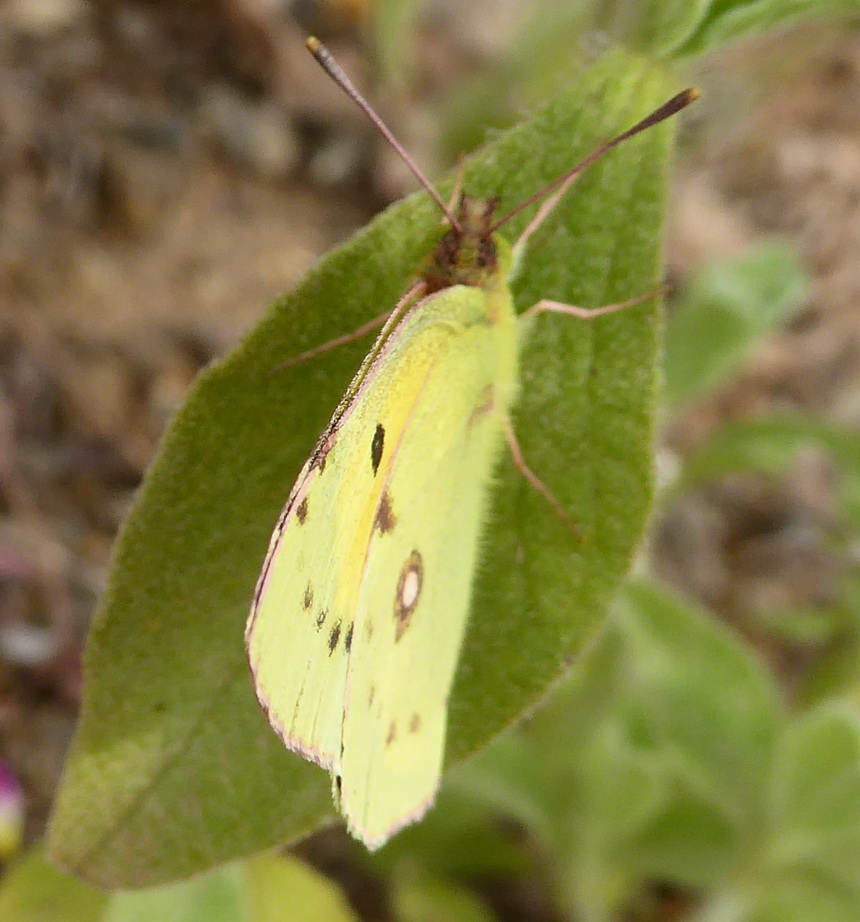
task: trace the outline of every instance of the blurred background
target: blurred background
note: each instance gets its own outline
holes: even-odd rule
[[[3,0],[0,9],[0,782],[8,791],[6,859],[42,836],[81,697],[81,644],[106,577],[112,540],[167,423],[199,369],[234,346],[271,301],[293,286],[315,259],[415,185],[410,176],[304,50],[305,34],[320,34],[431,176],[548,96],[573,62],[585,66],[616,40],[645,41],[641,17],[622,3],[323,0]],[[579,678],[609,704],[585,712],[581,686],[569,720],[589,741],[589,767],[554,764],[579,790],[565,835],[542,828],[561,809],[521,767],[525,752],[549,753],[552,706],[506,749],[461,770],[451,806],[399,848],[412,870],[397,877],[398,854],[370,865],[336,829],[301,845],[301,857],[347,887],[352,909],[368,919],[789,919],[764,899],[749,915],[721,914],[725,892],[735,893],[739,858],[777,781],[763,781],[760,803],[702,812],[707,796],[674,765],[668,782],[650,760],[634,788],[670,804],[675,838],[641,841],[642,824],[620,825],[581,798],[625,760],[610,743],[618,717],[630,730],[630,702],[655,687],[633,683],[625,694],[608,680],[632,654],[678,657],[709,646],[698,672],[707,688],[677,692],[699,714],[729,691],[742,709],[708,745],[721,751],[695,777],[719,778],[730,749],[784,733],[802,750],[806,721],[837,713],[860,727],[860,323],[860,15],[779,19],[734,41],[692,42],[675,59],[679,85],[698,84],[704,98],[683,120],[667,230],[666,271],[671,285],[666,408],[658,461],[663,490],[639,585],[630,592],[592,670]],[[805,857],[846,901],[801,918],[860,919],[860,821],[834,840],[845,865]],[[842,750],[835,814],[860,810],[860,746],[854,734]],[[641,640],[642,622],[659,610],[674,640]],[[455,817],[485,838],[452,845]],[[794,886],[781,864],[761,891]],[[809,753],[832,750],[814,734]],[[415,867],[438,889],[416,886]],[[625,818],[649,812],[637,799]]]

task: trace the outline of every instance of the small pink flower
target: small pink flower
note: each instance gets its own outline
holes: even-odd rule
[[[22,840],[24,820],[24,798],[23,789],[20,782],[7,763],[0,761],[0,861],[5,861],[16,854],[20,848]]]

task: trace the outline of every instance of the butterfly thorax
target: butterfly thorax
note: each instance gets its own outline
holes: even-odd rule
[[[475,198],[464,193],[460,198],[456,216],[458,224],[448,229],[420,272],[429,294],[458,284],[484,288],[490,278],[499,271],[499,257],[497,243],[492,232],[494,214],[499,204],[499,198],[483,200]]]

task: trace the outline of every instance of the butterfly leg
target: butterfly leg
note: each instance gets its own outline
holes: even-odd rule
[[[382,327],[392,312],[389,311],[374,318],[352,332],[340,336],[291,358],[272,369],[268,372],[270,375],[298,365],[338,347],[357,341],[373,330]]]
[[[605,305],[590,309],[551,300],[542,300],[524,312],[523,317],[532,317],[542,313],[561,313],[581,319],[587,320],[613,313],[638,305],[665,294],[668,289],[666,285],[654,290],[624,301]]]
[[[503,424],[505,435],[513,460],[520,472],[529,484],[547,500],[571,532],[582,540],[581,534],[559,501],[549,489],[538,477],[526,462],[512,425],[510,417],[506,414],[503,418]]]
[[[514,244],[512,254],[514,266],[518,265],[530,237],[538,230],[553,211],[575,181],[581,173],[575,173],[566,180],[555,193],[550,196],[540,207],[535,215],[521,234]]]
[[[399,317],[413,300],[421,295],[423,283],[419,282],[412,286],[393,309],[374,318],[350,333],[344,334],[298,355],[271,369],[268,373],[270,375],[303,363],[308,360],[314,358],[331,350],[359,340],[373,330],[383,326],[395,315]]]

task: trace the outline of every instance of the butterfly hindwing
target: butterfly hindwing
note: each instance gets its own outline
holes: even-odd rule
[[[454,286],[420,301],[372,351],[373,363],[356,377],[348,404],[339,411],[296,486],[272,542],[248,630],[249,653],[260,700],[288,746],[332,770],[349,825],[367,844],[379,844],[428,807],[438,786],[444,748],[447,702],[467,616],[485,494],[501,435],[500,419],[512,400],[516,379],[516,332],[512,304],[504,286],[492,294],[478,287]]]
[[[413,356],[433,352],[420,387],[412,391],[409,421],[399,432],[388,427],[380,474],[385,479],[375,528],[371,534],[356,615],[356,633],[348,667],[343,737],[341,807],[353,831],[366,843],[377,846],[400,827],[417,818],[431,804],[441,773],[448,699],[467,617],[481,522],[494,459],[501,441],[500,419],[511,399],[515,380],[516,343],[514,325],[493,323],[487,291],[459,286],[440,294],[425,311],[422,330],[403,329],[401,342],[372,386],[403,395],[405,381],[414,378]],[[503,310],[514,315],[508,298]]]

